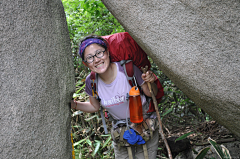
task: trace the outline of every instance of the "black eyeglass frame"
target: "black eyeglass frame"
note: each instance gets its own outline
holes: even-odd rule
[[[94,60],[94,57],[100,58],[103,57],[106,50],[101,51],[97,52],[96,53],[96,54],[90,57],[93,58],[93,60],[90,62],[86,61],[88,60],[82,60],[87,63],[92,63]],[[100,53],[102,53],[102,57],[101,55],[100,57],[96,55]],[[89,58],[89,57],[88,56],[88,58]]]

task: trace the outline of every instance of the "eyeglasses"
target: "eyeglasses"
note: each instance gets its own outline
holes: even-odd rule
[[[100,58],[104,56],[104,53],[106,50],[102,51],[97,51],[95,55],[87,57],[86,60],[83,60],[84,62],[91,63],[94,61],[94,56],[97,56],[95,57]]]

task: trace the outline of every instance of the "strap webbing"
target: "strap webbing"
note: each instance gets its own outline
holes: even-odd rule
[[[99,104],[101,100],[97,92],[98,87],[97,89],[98,76],[95,72],[91,72],[90,79],[91,79],[92,93],[93,97],[95,97],[99,102]],[[101,105],[100,108],[100,112],[103,124],[105,134],[108,134],[107,126],[106,125],[105,118],[103,114],[103,109]]]
[[[107,126],[106,125],[105,118],[103,114],[103,109],[101,105],[100,112],[102,120],[105,133],[106,134],[108,134]]]
[[[123,60],[121,61],[120,62],[121,66],[123,66],[124,70],[126,76],[128,81],[130,82],[128,83],[132,86],[137,86],[137,83],[134,75],[133,62],[130,60]]]
[[[127,147],[129,159],[133,159],[133,157],[132,150],[130,146]]]
[[[144,154],[145,159],[150,159],[148,157],[148,153],[146,144],[147,143],[143,144],[143,148]]]

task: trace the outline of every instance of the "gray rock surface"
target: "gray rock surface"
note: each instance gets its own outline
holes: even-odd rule
[[[64,12],[62,4],[60,0],[15,0],[17,1],[2,0],[0,3],[0,95],[0,104],[1,108],[0,115],[0,159],[10,159],[17,158],[28,159],[32,158],[39,159],[55,159],[53,158],[63,159],[72,158],[71,155],[70,124],[71,118],[68,104],[71,99],[71,94],[74,90],[74,72],[71,54],[70,41]]]
[[[191,0],[167,0],[163,1],[155,0],[102,0],[104,4],[138,43],[148,54],[165,74],[191,99],[199,106],[221,124],[240,137],[240,57],[240,2],[233,0],[226,1],[212,0],[203,1],[199,0],[189,1]]]

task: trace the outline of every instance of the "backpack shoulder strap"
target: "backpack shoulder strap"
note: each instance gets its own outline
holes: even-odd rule
[[[134,75],[134,71],[133,64],[132,60],[123,60],[121,61],[120,62],[121,66],[123,66],[124,70],[126,76],[128,81],[129,81],[129,83],[133,88],[133,86],[137,86],[137,83]]]
[[[93,97],[95,97],[100,103],[101,100],[99,96],[98,97],[97,89],[98,77],[97,79],[98,75],[98,74],[92,71],[91,70],[90,78],[91,82],[92,92]]]
[[[99,104],[101,100],[97,92],[97,90],[98,86],[97,88],[98,80],[98,74],[92,71],[91,70],[90,78],[91,82],[92,92],[93,97],[95,97],[99,102]],[[105,133],[106,134],[108,134],[108,132],[105,120],[103,113],[103,109],[101,105],[100,108],[100,112],[102,120]]]

